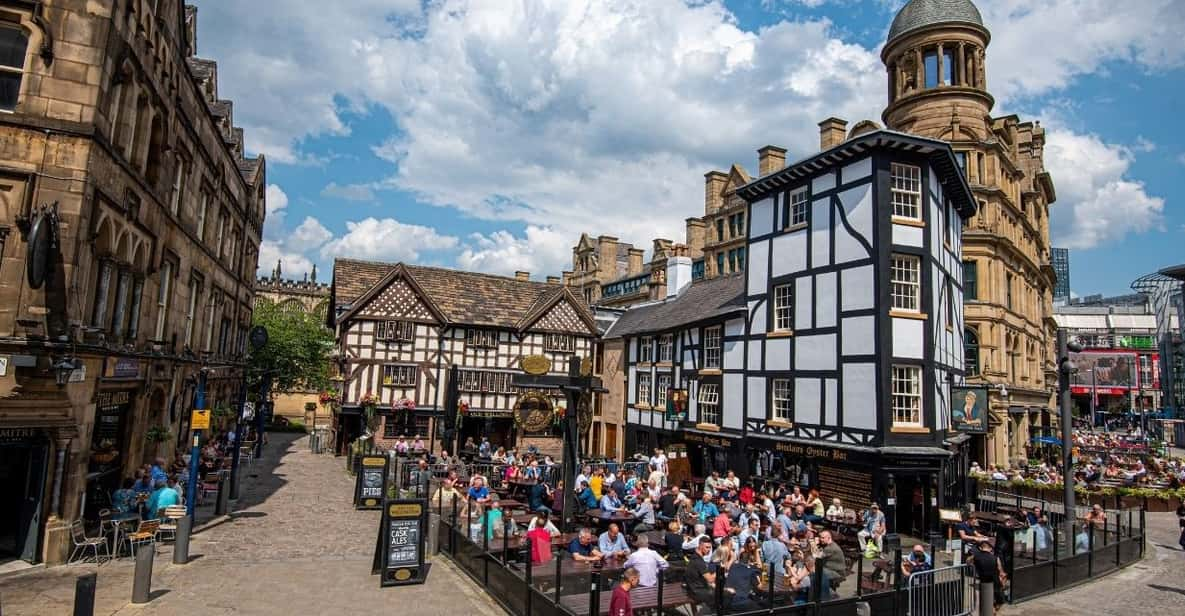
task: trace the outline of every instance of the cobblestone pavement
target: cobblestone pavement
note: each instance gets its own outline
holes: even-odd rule
[[[370,575],[379,512],[356,512],[351,505],[353,482],[345,473],[343,459],[310,454],[305,436],[274,434],[263,458],[248,468],[231,518],[195,534],[191,540],[189,565],[172,565],[172,545],[161,545],[155,557],[151,602],[143,605],[130,604],[133,563],[127,558],[98,566],[80,565],[33,569],[0,577],[0,612],[7,616],[72,614],[75,577],[91,571],[99,572],[95,614],[143,615],[299,615],[340,613],[477,614],[504,614],[481,589],[443,557],[436,557],[425,585],[379,589],[378,578]]]
[[[1147,517],[1149,539],[1145,559],[1122,570],[1090,583],[1001,610],[1001,616],[1133,616],[1137,614],[1185,614],[1185,554],[1178,545],[1179,527],[1174,513],[1149,513]]]

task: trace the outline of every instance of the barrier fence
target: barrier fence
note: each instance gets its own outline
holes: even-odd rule
[[[908,610],[909,616],[967,616],[976,612],[978,601],[978,597],[973,570],[969,564],[962,564],[932,570],[912,573],[908,578],[907,588],[909,600]]]

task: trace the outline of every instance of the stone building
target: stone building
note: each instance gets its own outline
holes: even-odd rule
[[[207,365],[210,407],[227,410],[236,401],[242,378],[240,360],[250,322],[258,248],[265,211],[265,163],[243,155],[243,131],[233,125],[232,102],[219,99],[216,63],[196,57],[196,11],[178,1],[4,0],[0,2],[0,109],[0,247],[0,460],[6,504],[0,508],[0,558],[58,562],[68,554],[71,522],[94,523],[121,480],[154,455],[170,456],[186,440],[198,371]]]
[[[881,55],[888,74],[888,104],[881,117],[889,129],[945,140],[951,144],[978,203],[978,213],[965,225],[963,254],[967,372],[969,384],[983,386],[989,394],[990,432],[973,438],[975,459],[987,464],[1009,464],[1021,453],[1016,446],[1029,442],[1030,427],[1052,427],[1056,382],[1052,306],[1055,277],[1050,254],[1049,207],[1056,199],[1053,182],[1043,163],[1045,132],[1038,122],[1023,122],[1016,116],[991,117],[994,101],[985,79],[985,65],[990,34],[971,0],[911,0],[896,15]],[[827,127],[840,138],[846,124],[834,118]]]
[[[278,261],[269,277],[260,277],[256,280],[255,293],[255,306],[266,304],[278,305],[282,310],[312,314],[320,323],[325,323],[330,291],[329,283],[318,282],[316,265],[302,280],[291,280],[282,278],[282,263]],[[330,410],[318,404],[318,392],[311,390],[276,392],[272,394],[275,415],[303,422],[306,428],[312,429],[318,426],[329,426],[332,416]]]

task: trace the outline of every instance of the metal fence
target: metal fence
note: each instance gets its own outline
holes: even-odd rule
[[[978,596],[974,574],[971,565],[967,563],[925,571],[912,573],[907,579],[908,611],[909,616],[967,616],[976,612]]]

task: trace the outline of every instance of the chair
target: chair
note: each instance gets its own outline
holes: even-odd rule
[[[170,534],[169,539],[175,540],[178,522],[179,519],[187,516],[187,508],[183,505],[173,505],[165,508],[164,516],[159,525],[156,535],[156,541],[164,541],[163,534]]]
[[[81,520],[76,520],[70,524],[71,537],[74,547],[67,564],[74,564],[80,562],[85,562],[85,556],[87,549],[92,550],[96,564],[102,564],[104,558],[111,560],[111,554],[105,537],[87,537]],[[103,554],[99,554],[101,546]]]
[[[219,488],[220,476],[219,472],[210,472],[212,473],[207,473],[200,483],[200,496],[199,501],[204,503],[204,499],[211,493],[217,494]]]
[[[126,537],[132,549],[132,553],[134,556],[137,544],[146,543],[150,543],[155,544],[157,534],[161,523],[160,519],[142,520],[136,531],[128,534]]]

